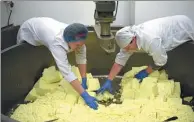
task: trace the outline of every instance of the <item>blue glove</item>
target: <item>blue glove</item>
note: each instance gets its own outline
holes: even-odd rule
[[[84,89],[87,89],[88,88],[87,85],[86,81],[87,83],[87,78],[85,77],[83,78],[82,79],[82,84],[81,84]]]
[[[93,110],[97,110],[98,106],[97,102],[96,104],[97,99],[91,96],[85,91],[81,94],[81,96],[84,100],[85,102],[89,107],[95,109]]]
[[[105,83],[103,85],[97,92],[97,94],[102,93],[107,90],[108,91],[112,94],[113,89],[112,88],[112,81],[108,79],[107,79]]]
[[[146,71],[147,70],[143,70],[141,71],[135,75],[135,78],[142,80],[149,75]]]

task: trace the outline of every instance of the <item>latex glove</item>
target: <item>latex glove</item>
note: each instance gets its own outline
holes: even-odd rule
[[[89,88],[87,86],[87,78],[85,77],[83,78],[82,79],[82,84],[81,84],[84,89],[85,89]]]
[[[112,86],[112,81],[108,79],[107,79],[105,83],[103,85],[97,92],[97,94],[101,93],[105,93],[103,92],[108,91],[112,94],[113,91]]]
[[[97,102],[96,104],[97,99],[96,98],[91,96],[85,91],[81,94],[81,96],[84,100],[87,105],[91,108],[95,110],[97,110],[98,106]]]
[[[146,70],[143,70],[141,71],[135,75],[135,78],[142,80],[149,75]]]

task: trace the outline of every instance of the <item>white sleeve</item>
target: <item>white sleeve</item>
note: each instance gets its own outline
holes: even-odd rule
[[[87,61],[86,56],[86,46],[84,45],[81,47],[76,51],[75,52],[76,63],[79,64],[86,64]]]
[[[73,72],[71,70],[71,66],[68,61],[67,54],[67,52],[59,45],[54,45],[50,47],[49,46],[49,50],[50,50],[52,54],[59,69],[59,70],[67,81],[70,82],[76,79],[77,79],[77,78]]]
[[[118,64],[123,65],[121,66],[125,66],[126,63],[129,58],[133,53],[132,52],[128,52],[122,49],[120,49],[120,51],[116,56],[115,62]]]
[[[161,43],[161,39],[159,38],[154,38],[151,43],[150,45],[149,52],[149,53],[152,57],[154,61],[155,65],[159,66],[163,66],[167,63],[167,59],[168,57],[164,48]]]

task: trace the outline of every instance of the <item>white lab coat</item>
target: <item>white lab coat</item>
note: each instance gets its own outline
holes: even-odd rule
[[[73,72],[71,70],[71,66],[68,61],[67,54],[67,53],[71,52],[71,50],[65,40],[64,42],[63,36],[63,32],[64,30],[68,25],[61,22],[55,20],[51,18],[43,17],[39,17],[35,18],[32,18],[24,22],[21,26],[18,32],[17,41],[17,43],[20,43],[24,41],[24,40],[30,44],[37,46],[43,45],[47,47],[49,49],[53,56],[60,71],[66,80],[70,82],[76,79],[78,79],[77,78]],[[84,44],[79,50],[75,52],[76,60],[77,64],[86,64],[86,47]]]
[[[183,15],[177,15],[173,16],[170,16],[156,19],[145,22],[136,26],[134,25],[132,28],[132,30],[135,34],[137,38],[137,42],[138,50],[142,52],[142,50],[152,56],[155,64],[157,66],[164,66],[166,63],[168,58],[167,53],[169,51],[173,49],[187,41],[192,40],[194,40],[194,27],[192,21],[187,17]],[[123,49],[120,49],[120,51],[117,55],[115,61],[117,63],[124,66],[129,58],[134,52],[127,52]]]

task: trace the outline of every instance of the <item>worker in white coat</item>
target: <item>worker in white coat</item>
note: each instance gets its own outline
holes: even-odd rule
[[[172,50],[182,44],[190,40],[194,40],[194,27],[192,22],[187,16],[181,15],[177,15],[173,16],[169,16],[148,21],[138,25],[124,27],[117,32],[115,38],[118,45],[121,48],[119,53],[116,56],[115,62],[112,68],[106,81],[103,85],[98,91],[98,93],[102,93],[107,90],[112,93],[112,81],[114,78],[120,71],[126,63],[130,56],[135,52],[142,51],[148,53],[153,58],[154,64],[149,66],[145,69],[136,74],[135,77],[141,81],[142,81],[142,79],[148,76],[153,71],[158,69],[166,64],[168,59],[167,52]]]
[[[20,28],[17,37],[17,42],[20,43],[24,41],[34,46],[39,46],[43,45],[47,47],[50,51],[55,60],[56,63],[65,80],[67,80],[73,87],[82,97],[85,101],[86,104],[90,107],[96,110],[98,106],[96,102],[96,98],[93,97],[88,94],[85,89],[87,89],[87,85],[86,84],[87,80],[86,75],[86,50],[85,41],[87,37],[88,33],[88,31],[86,27],[82,24],[78,23],[69,24],[69,25],[58,21],[54,19],[46,17],[36,17],[28,20],[23,23]],[[76,61],[78,65],[79,70],[82,77],[82,85],[78,80],[78,79],[75,75],[71,70],[71,66],[68,61],[67,54],[68,53],[73,51],[75,51]]]

